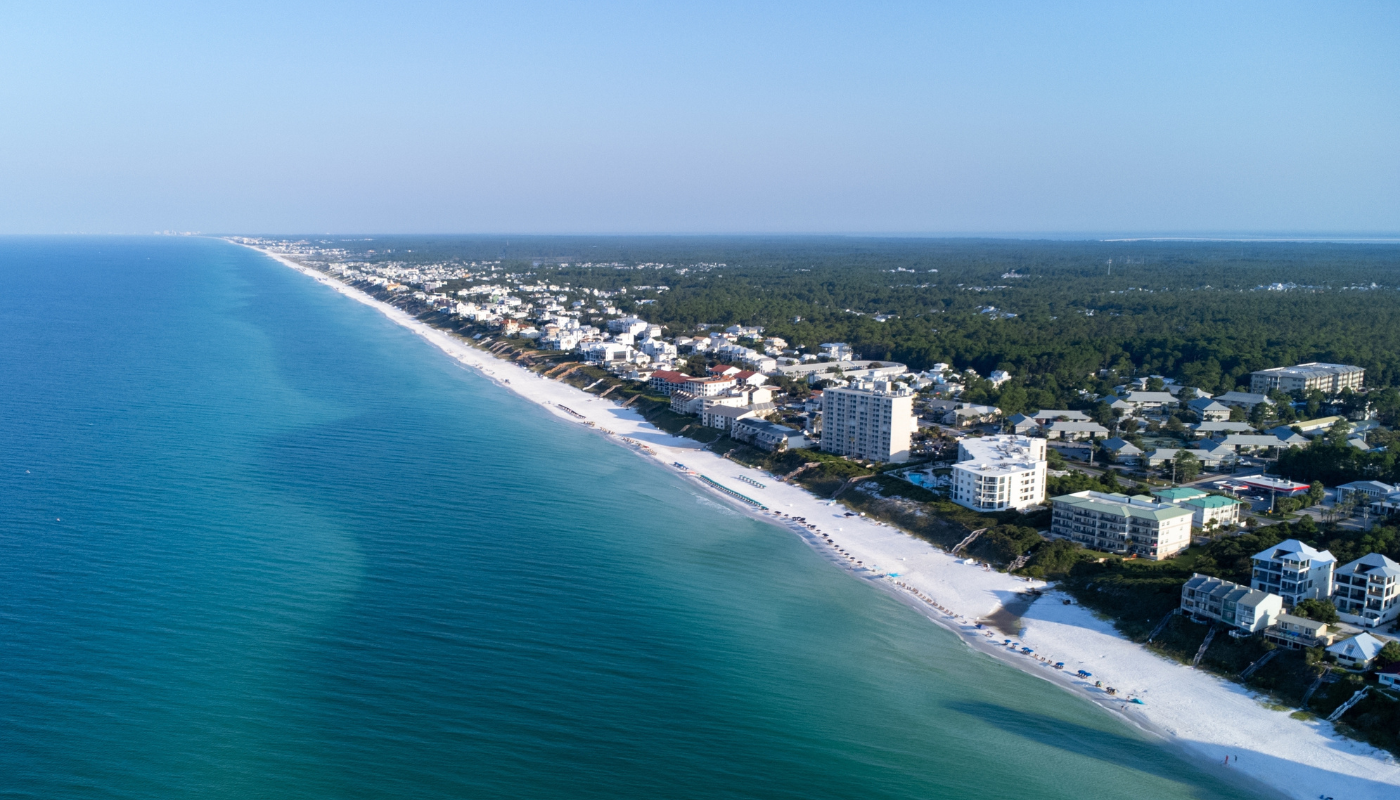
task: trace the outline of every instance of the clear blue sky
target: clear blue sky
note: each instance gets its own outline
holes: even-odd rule
[[[72,3],[6,4],[0,43],[0,232],[598,232],[1400,232],[1400,4],[1392,2],[951,3],[296,3]]]

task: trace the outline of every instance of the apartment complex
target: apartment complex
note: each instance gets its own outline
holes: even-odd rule
[[[1319,551],[1297,540],[1290,539],[1253,556],[1253,571],[1251,583],[1252,588],[1280,594],[1286,607],[1291,609],[1304,599],[1324,599],[1332,596],[1335,559],[1328,551]]]
[[[1362,367],[1325,363],[1311,362],[1291,367],[1282,367],[1258,371],[1251,373],[1251,392],[1263,394],[1276,389],[1286,392],[1317,390],[1329,395],[1336,394],[1348,388],[1358,390],[1362,387],[1365,371]]]
[[[1221,528],[1239,524],[1241,501],[1218,495],[1212,495],[1206,497],[1194,498],[1183,501],[1182,506],[1193,513],[1193,526],[1202,530],[1212,527]]]
[[[1046,483],[1046,439],[1015,435],[997,435],[964,439],[959,445],[958,463],[954,465],[951,477],[951,500],[974,510],[1019,510],[1043,502]]]
[[[916,425],[912,404],[914,392],[906,386],[890,380],[857,381],[846,387],[826,389],[823,394],[821,450],[850,458],[890,462],[908,461],[912,438]]]
[[[1090,491],[1085,491],[1053,498],[1052,534],[1064,536],[1086,547],[1107,552],[1127,554],[1157,560],[1169,558],[1189,546],[1191,535],[1192,511],[1167,503],[1159,503],[1144,495],[1131,496]]]
[[[1380,554],[1371,553],[1347,564],[1336,571],[1332,599],[1342,620],[1350,623],[1374,627],[1400,617],[1400,564]]]
[[[1221,579],[1197,573],[1182,586],[1181,612],[1197,619],[1215,620],[1251,633],[1266,629],[1283,615],[1282,601],[1279,596]]]

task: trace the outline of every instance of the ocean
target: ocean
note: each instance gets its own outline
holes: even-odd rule
[[[1254,798],[1089,703],[974,651],[900,602],[843,572],[787,531],[740,514],[663,469],[515,397],[376,313],[250,250],[203,238],[0,238],[0,743],[0,798],[1074,798]]]

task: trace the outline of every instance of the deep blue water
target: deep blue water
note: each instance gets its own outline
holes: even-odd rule
[[[975,653],[904,606],[839,571],[787,532],[730,512],[662,470],[495,387],[370,310],[246,249],[204,239],[0,239],[0,796],[30,798],[837,798],[1222,798],[1242,796],[1081,700]]]

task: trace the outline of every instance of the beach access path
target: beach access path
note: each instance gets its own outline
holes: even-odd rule
[[[714,491],[738,507],[792,531],[854,575],[894,593],[979,650],[1094,701],[1129,722],[1166,739],[1203,768],[1259,782],[1283,796],[1307,800],[1328,796],[1337,800],[1393,800],[1400,797],[1400,764],[1385,752],[1337,734],[1329,722],[1296,720],[1241,686],[1160,656],[1126,639],[1079,604],[1066,605],[1053,590],[1024,613],[1014,650],[1003,642],[1008,637],[976,624],[1033,588],[1046,589],[1044,584],[990,570],[969,560],[960,559],[893,527],[860,517],[845,517],[846,508],[715,454],[692,440],[672,436],[646,422],[638,412],[495,358],[459,338],[431,326],[336,279],[270,251],[253,248],[347,296],[376,309],[452,357],[572,424],[592,423],[593,429],[674,472],[678,463],[718,485],[761,504],[766,510]],[[713,491],[696,477],[696,491]],[[1094,676],[1086,680],[1075,676],[1081,668]],[[1117,689],[1110,697],[1095,682]]]

